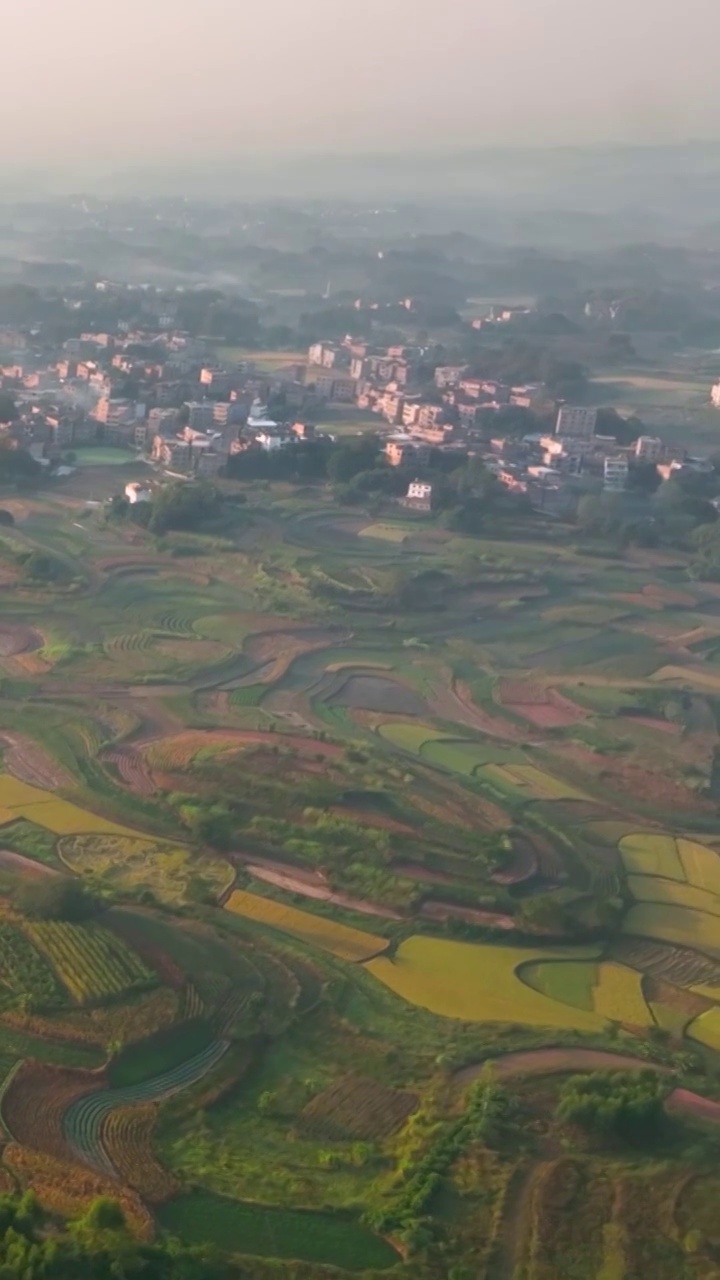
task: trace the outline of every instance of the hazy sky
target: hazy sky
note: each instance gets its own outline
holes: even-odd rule
[[[64,161],[101,148],[104,159],[143,163],[189,157],[195,147],[211,153],[263,149],[412,148],[446,142],[452,146],[613,141],[679,141],[694,137],[720,137],[720,96],[717,65],[720,30],[720,0],[357,0],[153,0],[0,0],[3,64],[0,86],[3,155],[15,159]]]

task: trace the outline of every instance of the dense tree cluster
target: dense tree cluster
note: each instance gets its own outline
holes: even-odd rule
[[[102,1198],[93,1201],[83,1216],[65,1227],[43,1211],[34,1193],[30,1191],[20,1197],[0,1196],[0,1275],[8,1280],[20,1277],[25,1280],[112,1280],[151,1277],[155,1280],[222,1280],[228,1271],[218,1260],[212,1249],[189,1249],[172,1240],[152,1244],[136,1242],[127,1231],[121,1210],[115,1202]],[[249,1272],[234,1272],[248,1280]]]
[[[637,1072],[601,1072],[570,1077],[562,1088],[556,1115],[560,1120],[581,1126],[606,1137],[618,1138],[633,1143],[646,1143],[656,1137],[663,1115],[663,1102],[667,1089],[657,1072],[649,1069]]]
[[[191,481],[178,481],[164,486],[157,492],[152,501],[131,504],[122,495],[115,495],[109,504],[108,514],[111,519],[123,520],[129,519],[160,535],[172,531],[193,532],[205,529],[221,520],[224,506],[222,495],[212,482],[204,480]]]
[[[463,1113],[452,1123],[444,1127],[430,1149],[415,1163],[393,1204],[367,1216],[371,1225],[382,1232],[391,1234],[413,1250],[424,1246],[432,1240],[433,1222],[428,1213],[429,1202],[439,1189],[444,1175],[471,1142],[491,1143],[499,1128],[508,1104],[507,1096],[498,1084],[489,1065],[470,1089]]]

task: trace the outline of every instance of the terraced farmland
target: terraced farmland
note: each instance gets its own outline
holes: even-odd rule
[[[598,1272],[594,1280],[708,1280],[717,1265],[713,1230],[687,1177],[704,1176],[685,1122],[715,1123],[712,1055],[720,1053],[720,866],[713,687],[719,590],[689,579],[684,554],[670,564],[663,548],[588,556],[562,522],[533,521],[521,538],[456,536],[432,516],[417,522],[345,507],[332,487],[243,486],[236,531],[151,536],[88,510],[73,535],[72,502],[33,496],[17,536],[88,562],[79,592],[4,587],[0,644],[5,772],[0,775],[0,896],[0,1110],[9,1138],[0,1178],[33,1185],[60,1212],[80,1212],[93,1194],[119,1197],[142,1235],[153,1229],[147,1206],[184,1239],[270,1259],[289,1258],[306,1280],[322,1280],[325,1267],[529,1280]],[[658,1125],[656,1151],[564,1127],[557,1110],[567,1071],[641,1070],[646,1065],[673,1086],[672,1133]],[[115,904],[83,925],[22,910],[28,891],[45,892],[63,870]],[[16,643],[35,629],[42,608],[45,649],[24,666]],[[494,1127],[489,1141],[475,1107],[484,1088]],[[402,1246],[403,1256],[358,1220],[361,1215]]]
[[[77,1161],[112,1177],[116,1170],[110,1155],[103,1144],[103,1134],[109,1115],[117,1109],[125,1109],[135,1104],[146,1104],[171,1097],[203,1079],[223,1057],[230,1047],[229,1041],[215,1041],[198,1054],[181,1065],[139,1084],[123,1088],[99,1090],[86,1094],[67,1106],[63,1115],[63,1133],[69,1147]],[[128,1125],[124,1131],[128,1152],[122,1156],[123,1161],[132,1159],[133,1127]],[[112,1141],[116,1145],[121,1139],[115,1127]]]

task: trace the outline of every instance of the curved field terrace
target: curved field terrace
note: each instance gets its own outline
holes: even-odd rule
[[[716,588],[691,576],[690,551],[671,558],[639,547],[586,555],[574,527],[528,515],[522,528],[469,535],[444,527],[445,514],[403,515],[392,500],[350,505],[334,483],[244,483],[222,476],[218,490],[246,501],[216,505],[223,529],[151,533],[101,507],[82,511],[40,489],[23,507],[23,546],[62,556],[70,581],[22,586],[16,566],[3,580],[0,818],[0,1051],[1,1178],[34,1192],[54,1213],[80,1215],[95,1195],[117,1198],[140,1237],[171,1230],[187,1244],[219,1243],[227,1266],[323,1280],[328,1271],[535,1280],[574,1275],[616,1280],[709,1280],[717,1266],[712,1142],[720,1105],[720,838],[715,715],[718,627]],[[567,1115],[568,1092],[654,1091],[652,1134],[632,1139]]]

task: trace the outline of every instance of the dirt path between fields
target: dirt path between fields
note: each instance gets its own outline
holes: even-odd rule
[[[500,1230],[495,1240],[486,1271],[486,1280],[512,1280],[521,1259],[526,1238],[526,1232],[523,1227],[527,1220],[537,1172],[541,1165],[537,1163],[519,1165],[514,1171],[504,1200]]]
[[[455,1074],[455,1082],[461,1084],[469,1083],[481,1073],[487,1062],[491,1063],[498,1079],[520,1076],[550,1074],[577,1071],[652,1069],[663,1071],[669,1070],[641,1058],[604,1051],[580,1048],[564,1048],[558,1047],[516,1052],[487,1060],[462,1069]]]
[[[286,870],[281,863],[274,867],[269,859],[245,861],[246,869],[254,877],[283,890],[352,911],[371,916],[398,921],[403,919],[402,915],[391,908],[386,908],[366,900],[332,890],[329,885],[323,883],[321,879],[314,883],[310,881],[295,870]]]
[[[579,1048],[547,1048],[507,1054],[501,1057],[487,1059],[492,1065],[498,1079],[507,1079],[511,1077],[585,1071],[610,1070],[653,1070],[663,1074],[670,1073],[670,1068],[644,1059],[605,1051]],[[720,1125],[720,1102],[678,1086],[670,1092],[664,1103],[667,1113]],[[468,1084],[481,1073],[487,1063],[482,1063],[463,1068],[454,1077],[455,1083]]]

